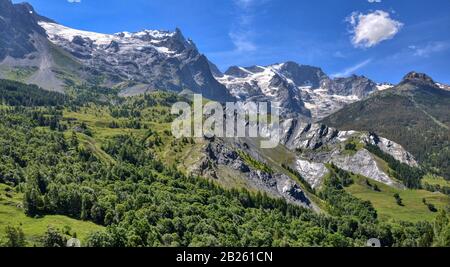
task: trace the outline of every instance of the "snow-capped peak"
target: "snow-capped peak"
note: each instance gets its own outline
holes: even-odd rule
[[[440,83],[436,83],[437,86],[441,89],[445,90],[449,90],[450,92],[450,86],[445,84]]]
[[[170,38],[174,36],[175,34],[175,32],[164,31],[154,30],[142,30],[144,31],[134,32],[136,33],[124,32],[120,32],[115,34],[115,36],[123,36],[129,38],[142,37],[146,37],[146,36],[150,37],[154,39],[161,39]]]
[[[254,66],[245,68],[243,67],[233,67],[228,70],[222,77],[216,77],[216,79],[227,87],[232,95],[239,99],[244,99],[250,96],[259,94],[263,94],[267,96],[274,96],[278,88],[271,85],[271,82],[274,77],[279,74],[276,69],[272,66],[262,67],[264,66]]]
[[[111,43],[114,39],[114,35],[104,34],[86,31],[73,29],[59,24],[41,21],[37,23],[45,30],[51,41],[56,41],[59,37],[66,40],[71,41],[75,38],[73,37],[79,36],[83,38],[88,38],[98,45],[107,45]]]
[[[355,102],[370,94],[372,91],[389,89],[393,85],[383,84],[377,85],[370,80],[364,77],[354,76],[349,78],[333,79],[329,78],[321,69],[316,67],[298,64],[294,62],[286,62],[265,66],[239,67],[236,66],[229,68],[224,75],[215,78],[224,85],[225,85],[232,95],[241,100],[250,100],[261,99],[264,101],[285,101],[281,105],[287,110],[286,114],[296,114],[296,112],[304,112],[305,108],[309,113],[313,120],[318,120],[338,110],[347,104]]]
[[[159,52],[171,56],[176,55],[176,52],[161,44],[162,41],[169,39],[175,36],[176,32],[161,31],[155,30],[146,30],[134,33],[126,32],[122,32],[114,34],[106,34],[80,30],[74,29],[58,24],[44,21],[40,21],[39,24],[46,32],[50,41],[58,45],[69,42],[73,42],[75,38],[80,37],[89,40],[97,48],[103,49],[110,45],[113,42],[117,43],[124,50],[134,49],[138,50],[148,47],[153,48]]]

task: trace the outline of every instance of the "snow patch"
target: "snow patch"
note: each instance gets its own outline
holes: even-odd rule
[[[377,89],[378,91],[382,91],[390,89],[394,87],[394,85],[386,83],[382,83],[384,84],[377,84]]]

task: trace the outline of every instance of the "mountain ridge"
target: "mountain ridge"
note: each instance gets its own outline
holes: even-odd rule
[[[121,89],[124,96],[139,94],[154,90],[170,90],[178,92],[188,90],[194,93],[200,93],[213,100],[228,101],[233,99],[224,86],[217,82],[214,78],[206,56],[200,53],[192,40],[185,38],[179,29],[172,32],[165,31],[147,30],[134,33],[124,32],[112,35],[76,30],[61,25],[36,13],[30,3],[14,4],[7,0],[1,0],[0,16],[5,19],[0,19],[0,29],[3,41],[0,41],[0,78],[6,78],[11,77],[10,70],[22,74],[21,81],[37,84],[43,88],[63,92],[69,86],[73,84],[80,86],[84,83],[109,87],[117,87]],[[72,61],[74,67],[67,71],[67,61]],[[59,65],[57,61],[66,61]]]
[[[241,100],[246,101],[265,100],[281,103],[283,117],[294,117],[298,114],[304,116],[306,120],[317,121],[338,110],[347,104],[363,99],[372,93],[381,89],[382,86],[377,84],[364,76],[353,75],[349,77],[331,79],[321,68],[307,65],[301,65],[292,61],[288,61],[284,63],[274,64],[266,66],[256,66],[246,67],[232,66],[224,73],[216,76],[217,80],[226,86],[232,95]],[[385,89],[389,86],[384,85]]]
[[[328,125],[344,130],[358,130],[375,132],[402,145],[418,159],[420,163],[425,165],[429,170],[450,179],[450,169],[448,165],[450,158],[450,134],[448,130],[450,126],[450,91],[442,89],[427,75],[411,71],[398,85],[390,89],[380,91],[361,101],[347,106],[321,121]]]

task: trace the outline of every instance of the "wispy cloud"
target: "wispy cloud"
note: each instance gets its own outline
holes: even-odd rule
[[[250,39],[250,35],[252,34],[248,32],[230,32],[229,35],[235,47],[237,52],[244,52],[255,51],[257,48],[256,44],[254,44]]]
[[[241,8],[245,8],[244,9],[249,7],[255,4],[256,0],[235,0],[235,4]]]
[[[448,42],[431,42],[427,44],[420,46],[413,45],[408,47],[413,51],[413,56],[424,57],[428,57],[432,54],[444,51],[449,49],[450,47],[450,43]]]
[[[66,0],[70,3],[81,3],[81,0]]]
[[[234,3],[237,9],[238,15],[237,19],[230,32],[229,31],[229,36],[235,47],[235,52],[251,52],[256,50],[257,46],[253,40],[254,36],[254,32],[252,30],[252,26],[257,8],[271,0],[234,0]]]
[[[371,13],[365,14],[357,12],[352,13],[347,19],[350,24],[352,28],[351,31],[352,35],[352,42],[355,47],[362,47],[369,48],[377,45],[382,42],[393,38],[400,30],[404,24],[391,18],[389,13],[381,10],[378,10]]]
[[[352,74],[353,74],[360,69],[366,66],[372,62],[372,59],[367,59],[355,65],[345,69],[343,71],[336,73],[332,75],[333,78],[338,77],[346,77]]]

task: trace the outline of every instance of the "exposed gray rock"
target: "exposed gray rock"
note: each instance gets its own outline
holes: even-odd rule
[[[289,202],[308,208],[315,208],[302,190],[299,184],[298,184],[289,177],[281,173],[276,172],[268,173],[253,168],[245,163],[245,162],[236,151],[237,148],[233,147],[231,144],[223,142],[222,140],[216,140],[207,145],[205,150],[206,158],[200,162],[199,167],[193,172],[203,175],[208,175],[217,178],[216,171],[220,166],[230,168],[241,173],[242,176],[252,187],[267,193],[274,197],[280,197],[285,199]]]
[[[347,171],[359,174],[390,186],[398,186],[398,184],[394,181],[379,167],[375,158],[370,152],[365,149],[361,149],[353,155],[336,155],[332,157],[331,162],[340,168]]]
[[[185,38],[178,28],[174,32],[146,30],[134,33],[123,32],[112,35],[75,30],[55,23],[40,21],[39,25],[44,29],[51,42],[68,52],[85,66],[100,73],[104,77],[121,81],[127,81],[144,85],[139,87],[124,88],[122,94],[126,96],[145,93],[151,90],[170,90],[178,92],[188,89],[195,93],[201,94],[207,98],[219,101],[228,101],[233,99],[225,87],[214,78],[211,69],[211,64],[205,56],[200,54],[193,42]]]
[[[0,62],[8,56],[19,58],[23,58],[26,55],[37,51],[30,37],[33,33],[41,34],[45,34],[42,28],[37,25],[37,21],[40,20],[50,21],[49,19],[39,16],[30,5],[26,3],[14,4],[9,0],[0,0]]]
[[[147,30],[135,33],[124,32],[113,35],[81,31],[62,26],[51,20],[41,16],[28,4],[13,4],[8,0],[0,0],[0,67],[6,68],[19,66],[27,62],[26,67],[39,67],[39,71],[27,82],[37,84],[45,89],[63,91],[66,82],[79,83],[87,82],[88,84],[112,87],[118,85],[131,84],[131,88],[124,88],[122,95],[129,95],[140,94],[153,90],[170,90],[178,92],[188,89],[210,99],[220,101],[229,101],[233,100],[227,89],[213,77],[212,71],[219,74],[217,69],[211,70],[212,66],[206,57],[200,53],[194,43],[190,40],[185,38],[178,28],[173,32]],[[134,86],[141,84],[145,86]]]
[[[338,95],[347,96],[353,95],[358,97],[361,99],[369,95],[373,92],[377,90],[377,84],[364,76],[359,76],[353,75],[346,78],[337,78],[333,80],[329,80],[324,82],[323,87],[328,89],[329,94],[334,94]]]
[[[324,125],[318,124],[305,123],[300,120],[296,119],[290,119],[281,123],[282,133],[282,138],[281,142],[288,148],[292,150],[301,149],[306,149],[315,150],[320,148],[325,145],[338,143],[342,140],[338,139],[339,135],[339,131],[333,128],[328,127]]]
[[[364,137],[363,138],[366,143],[378,146],[382,151],[390,155],[395,158],[398,162],[404,163],[412,167],[419,167],[419,165],[412,154],[407,151],[400,145],[392,141],[382,137],[378,137],[376,134],[371,133]]]
[[[325,164],[321,163],[310,162],[306,160],[298,159],[296,163],[296,169],[308,183],[309,184],[310,184],[312,188],[316,188],[320,186],[322,183],[324,178],[329,172],[330,171],[326,168]]]
[[[223,74],[216,75],[216,77],[221,83],[225,85],[232,95],[241,100],[246,101],[262,101],[279,102],[283,118],[294,118],[299,115],[309,119],[311,121],[317,121],[344,107],[346,105],[358,101],[380,88],[377,84],[363,76],[353,76],[346,78],[341,78],[331,79],[319,68],[311,66],[301,65],[294,62],[286,62],[286,63],[263,66],[241,67],[235,66],[231,67]]]
[[[278,71],[293,82],[297,86],[310,86],[313,88],[320,88],[324,80],[328,79],[328,76],[320,68],[311,66],[304,65],[300,65],[294,62],[287,62],[282,64]]]
[[[409,73],[405,76],[400,84],[406,84],[408,83],[422,85],[420,86],[425,86],[438,87],[438,86],[432,78],[426,74],[422,73],[418,73],[413,71]]]
[[[289,119],[281,123],[282,134],[281,143],[292,151],[296,151],[301,155],[295,164],[295,168],[311,186],[316,187],[321,184],[324,176],[327,172],[326,168],[324,164],[329,163],[333,163],[343,169],[354,173],[359,174],[391,186],[399,186],[396,182],[390,178],[388,173],[381,169],[377,162],[375,156],[365,149],[361,149],[355,153],[346,153],[344,148],[346,143],[351,139],[355,142],[359,142],[364,144],[369,143],[377,146],[386,153],[392,156],[399,161],[414,167],[418,167],[419,165],[412,155],[396,143],[384,138],[372,134],[353,131],[341,131],[324,125],[307,123],[294,119]]]
[[[291,117],[302,116],[306,118],[311,117],[309,110],[306,109],[296,86],[284,77],[278,70],[279,66],[272,66],[266,67],[258,66],[246,67],[246,68],[234,66],[229,68],[222,77],[216,77],[221,83],[225,85],[232,95],[242,101],[251,102],[273,102],[280,110],[282,117]]]

